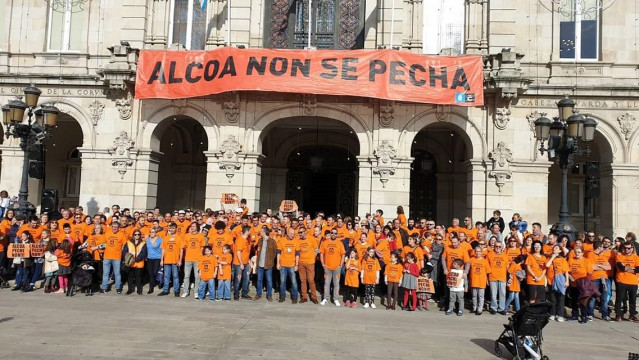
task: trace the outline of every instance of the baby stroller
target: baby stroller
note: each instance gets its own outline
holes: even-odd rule
[[[513,360],[533,359],[540,360],[548,360],[549,358],[543,355],[542,346],[542,329],[549,323],[549,312],[552,305],[548,303],[537,303],[522,308],[509,319],[509,323],[504,325],[504,330],[498,339],[496,340],[494,349],[497,356],[502,357],[502,345],[514,356]]]
[[[72,284],[69,288],[67,296],[73,296],[79,291],[85,290],[85,296],[92,296],[92,291],[93,273],[95,270],[93,266],[93,257],[90,252],[80,250],[80,251],[74,260],[75,266],[74,266],[71,274],[72,278],[71,280]]]

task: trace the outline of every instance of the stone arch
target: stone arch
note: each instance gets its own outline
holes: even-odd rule
[[[160,145],[160,139],[164,130],[169,126],[170,121],[165,121],[172,118],[190,118],[201,124],[205,130],[208,141],[208,150],[217,149],[219,136],[219,126],[215,121],[213,116],[203,108],[189,102],[182,113],[177,113],[175,105],[167,105],[158,109],[149,115],[143,118],[147,121],[143,121],[137,137],[136,142],[141,148],[159,151]]]
[[[419,132],[431,124],[442,123],[451,124],[460,131],[458,132],[466,142],[467,146],[468,158],[479,158],[483,159],[487,158],[487,144],[481,128],[471,119],[464,114],[459,113],[454,110],[449,113],[446,120],[442,121],[438,120],[436,115],[437,109],[431,109],[422,112],[414,116],[401,130],[398,141],[400,153],[409,155],[411,151],[412,142]]]
[[[612,159],[612,163],[625,163],[629,162],[629,158],[628,149],[625,145],[625,141],[621,133],[607,121],[606,118],[595,113],[588,113],[587,116],[597,120],[598,124],[596,130],[599,133],[605,138],[611,151]]]
[[[289,138],[288,140],[280,144],[276,153],[272,156],[274,163],[281,163],[285,164],[287,160],[296,148],[299,147],[299,149],[317,146],[315,139],[309,140],[303,140],[298,144],[295,138]],[[349,150],[343,141],[347,141],[347,137],[338,135],[330,138],[330,139],[322,141],[321,146],[326,147],[330,147],[338,149],[348,150],[355,155],[358,146],[351,146]]]
[[[279,119],[295,117],[308,118],[313,118],[320,117],[333,119],[344,123],[354,130],[355,134],[359,141],[360,155],[372,154],[372,132],[367,126],[365,121],[355,114],[341,107],[318,104],[314,115],[306,115],[301,113],[299,105],[294,104],[281,105],[267,110],[258,116],[256,118],[251,129],[248,129],[245,136],[244,143],[251,146],[251,152],[262,153],[262,143],[269,127]]]
[[[73,118],[81,127],[83,136],[83,142],[82,147],[89,148],[96,148],[96,136],[92,122],[91,123],[89,114],[79,105],[72,101],[62,98],[58,98],[53,103],[61,112],[66,114]]]

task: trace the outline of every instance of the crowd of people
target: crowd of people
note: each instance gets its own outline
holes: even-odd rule
[[[516,213],[507,225],[497,209],[487,221],[474,222],[470,217],[452,219],[449,227],[431,220],[407,218],[401,205],[390,221],[385,220],[382,209],[362,217],[354,216],[296,213],[251,212],[243,198],[237,208],[199,211],[187,209],[161,214],[159,208],[146,212],[132,212],[114,205],[110,214],[84,214],[82,207],[60,209],[59,216],[48,214],[24,218],[7,208],[0,224],[0,275],[7,281],[15,274],[12,290],[30,292],[43,288],[44,293],[73,295],[83,293],[88,296],[113,290],[119,294],[124,291],[123,278],[127,281],[126,294],[144,295],[143,286],[149,284],[145,293],[186,298],[192,294],[196,301],[272,300],[275,292],[280,302],[302,303],[371,308],[382,306],[389,310],[429,310],[429,303],[434,304],[447,315],[463,315],[466,309],[479,316],[485,311],[505,315],[520,308],[524,303],[551,302],[551,318],[557,321],[571,320],[587,323],[595,318],[597,308],[605,321],[637,321],[636,301],[639,276],[639,245],[633,232],[614,239],[589,231],[577,233],[573,241],[566,235],[544,234],[539,223],[528,224]],[[10,243],[39,245],[45,251],[33,252],[28,256],[7,258]],[[430,286],[418,286],[425,278]]]

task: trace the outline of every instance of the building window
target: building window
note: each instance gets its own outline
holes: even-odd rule
[[[67,169],[66,193],[66,197],[79,197],[80,189],[80,183],[81,165],[70,165]]]
[[[589,60],[597,60],[599,51],[599,17],[598,0],[572,0],[568,6],[560,8],[560,27],[559,31],[560,39],[560,59]]]
[[[169,32],[169,44],[180,43],[190,50],[204,50],[206,42],[207,9],[202,5],[208,0],[173,0],[171,4],[172,14]]]
[[[310,4],[311,10],[311,22],[310,26],[311,46],[322,49],[352,49],[363,48],[364,0],[311,0]],[[292,5],[286,0],[273,0],[267,12],[265,46],[272,48],[304,48],[308,46],[309,26],[309,0],[293,0]]]
[[[48,36],[48,51],[79,51],[84,48],[83,44],[87,30],[88,4],[80,1],[68,0],[60,0],[55,2],[51,2],[49,9]]]
[[[463,44],[465,9],[464,0],[436,0],[423,7],[424,26],[423,27],[423,53],[428,54],[439,54],[442,49],[451,49],[460,54],[464,53]]]

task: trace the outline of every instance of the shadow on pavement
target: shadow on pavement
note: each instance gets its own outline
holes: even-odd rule
[[[489,353],[494,356],[496,356],[495,351],[494,353],[495,341],[494,339],[471,339],[471,343],[472,342],[478,346],[485,350]]]
[[[14,319],[12,318],[14,317],[6,317],[4,318],[0,318],[0,323],[6,322]]]

